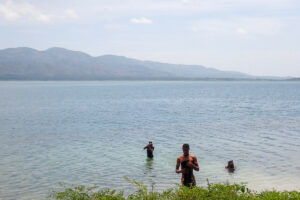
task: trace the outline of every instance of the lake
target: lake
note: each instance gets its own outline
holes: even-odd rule
[[[202,81],[77,81],[0,81],[0,199],[45,199],[52,189],[60,188],[58,183],[88,185],[98,184],[101,188],[110,188],[132,190],[137,189],[123,178],[125,177],[149,184],[154,183],[157,190],[173,187],[180,183],[180,175],[175,173],[176,158],[182,154],[182,143],[190,143],[190,152],[198,158],[200,171],[194,173],[198,185],[206,185],[206,179],[213,183],[229,181],[230,182],[245,183],[254,190],[270,189],[287,190],[300,189],[300,82]],[[151,139],[155,147],[153,161],[146,160],[146,151],[142,149]],[[233,158],[237,169],[234,173],[229,173],[223,168]]]

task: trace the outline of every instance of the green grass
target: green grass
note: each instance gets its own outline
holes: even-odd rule
[[[206,187],[195,187],[191,189],[183,186],[179,186],[177,188],[166,190],[162,192],[158,192],[154,191],[154,186],[153,184],[150,190],[142,183],[133,180],[129,180],[136,185],[138,189],[136,191],[125,197],[123,191],[119,192],[110,189],[102,190],[95,186],[91,187],[79,186],[67,187],[63,185],[61,186],[63,187],[62,191],[53,191],[49,198],[59,200],[197,200],[195,199],[204,200],[285,200],[289,199],[294,200],[300,200],[300,192],[296,191],[270,191],[256,192],[251,190],[242,184],[231,184],[227,183],[223,184],[212,184],[208,183]]]

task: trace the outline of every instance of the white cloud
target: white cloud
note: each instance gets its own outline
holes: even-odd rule
[[[248,34],[248,31],[246,29],[242,28],[237,28],[236,32],[239,34],[244,35],[244,34]]]
[[[276,34],[281,31],[282,27],[282,23],[279,19],[263,18],[242,18],[240,19],[233,19],[229,20],[221,19],[211,19],[201,20],[194,22],[190,29],[195,32],[206,33],[216,35],[231,35],[235,34],[244,35],[248,34],[255,35],[271,35]]]
[[[293,6],[296,0],[161,0],[157,1],[141,0],[114,0],[116,1],[104,0],[98,2],[97,0],[89,0],[84,3],[80,3],[80,1],[76,1],[71,5],[78,11],[80,11],[80,18],[95,20],[95,18],[100,19],[124,17],[125,15],[127,17],[133,14],[137,16],[141,16],[145,15],[150,17],[157,15],[165,15],[169,16],[176,15],[181,16],[201,13],[202,14],[212,12],[226,13],[227,12],[234,13],[234,10],[241,11],[244,9],[254,9],[260,12],[269,9],[277,8],[280,9]],[[72,9],[64,10],[69,7],[71,3],[55,0],[50,1],[49,5],[45,6],[47,1],[11,0],[0,0],[0,8],[0,17],[4,15],[4,19],[12,21],[24,19],[46,22],[64,19],[78,19],[79,15]],[[47,10],[40,9],[38,5],[44,5]],[[138,21],[141,19],[137,19],[133,21]],[[61,5],[67,6],[65,8]]]
[[[1,19],[1,14],[5,20],[10,21],[34,21],[46,23],[51,22],[56,20],[67,19],[78,19],[78,16],[74,9],[69,8],[59,13],[53,13],[56,12],[52,10],[52,14],[46,13],[39,9],[35,6],[29,3],[25,2],[24,1],[20,2],[9,0],[4,3],[0,3],[0,17]]]
[[[189,3],[194,5],[192,6],[196,6],[207,5],[208,8],[215,9],[213,8],[220,10],[218,9],[235,8],[239,8],[245,7],[243,8],[252,7],[258,7],[256,8],[263,6],[263,8],[268,8],[266,7],[273,8],[280,8],[284,7],[289,6],[295,2],[295,0],[200,0],[181,0],[181,2],[186,4]]]
[[[148,19],[144,17],[140,17],[142,18],[133,18],[129,21],[132,23],[137,24],[152,24],[152,20]]]
[[[191,0],[181,0],[182,3],[186,4],[191,2]]]
[[[77,19],[78,19],[78,15],[74,10],[69,8],[70,9],[66,9],[65,12],[65,14],[66,18]]]
[[[10,8],[9,8],[11,3],[9,2],[5,3],[7,4],[0,4],[0,12],[4,17],[7,20],[11,21],[15,20],[21,16],[17,13],[17,12]]]
[[[109,19],[126,18],[129,16],[146,16],[150,18],[154,16],[164,16],[168,18],[174,16],[188,16],[190,17],[200,15],[204,15],[208,13],[214,13],[210,16],[231,15],[256,15],[256,13],[264,13],[270,11],[276,10],[289,9],[295,5],[295,0],[158,0],[154,1],[144,0],[103,0],[96,4],[97,0],[92,0],[92,3],[88,0],[86,4],[77,9],[80,9],[84,15],[85,18],[94,19],[102,19],[111,18]]]
[[[0,4],[0,12],[4,17],[6,20],[13,21],[20,19],[28,19],[36,21],[44,22],[48,22],[51,20],[51,16],[44,13],[39,10],[32,5],[28,3],[24,2],[25,3],[16,3],[13,1],[7,1],[6,3]]]

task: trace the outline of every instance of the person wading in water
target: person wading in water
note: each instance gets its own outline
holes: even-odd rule
[[[153,155],[154,147],[151,140],[150,142],[149,140],[149,144],[144,147],[144,149],[147,149],[147,157],[149,158],[153,158]]]
[[[228,161],[228,165],[224,167],[227,168],[229,172],[234,172],[235,168],[235,166],[233,160],[229,160],[231,161]]]
[[[183,144],[182,148],[183,152],[183,155],[179,156],[177,159],[176,169],[176,173],[182,173],[182,176],[181,181],[183,185],[188,187],[192,187],[196,186],[196,183],[195,178],[193,174],[193,170],[198,171],[199,171],[199,168],[196,156],[189,154],[189,149],[190,151],[189,144]],[[180,164],[181,166],[181,170],[179,170]]]

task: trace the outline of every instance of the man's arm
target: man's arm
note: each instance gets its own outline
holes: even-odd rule
[[[179,170],[180,164],[180,159],[178,158],[177,157],[176,170],[175,169],[176,173],[182,173],[182,170]]]
[[[150,146],[149,150],[152,152],[154,151],[154,146]]]
[[[149,144],[145,146],[144,149],[147,149],[148,148]]]
[[[199,166],[197,161],[197,157],[195,156],[194,155],[193,164],[194,165],[193,168],[195,171],[199,171]]]

